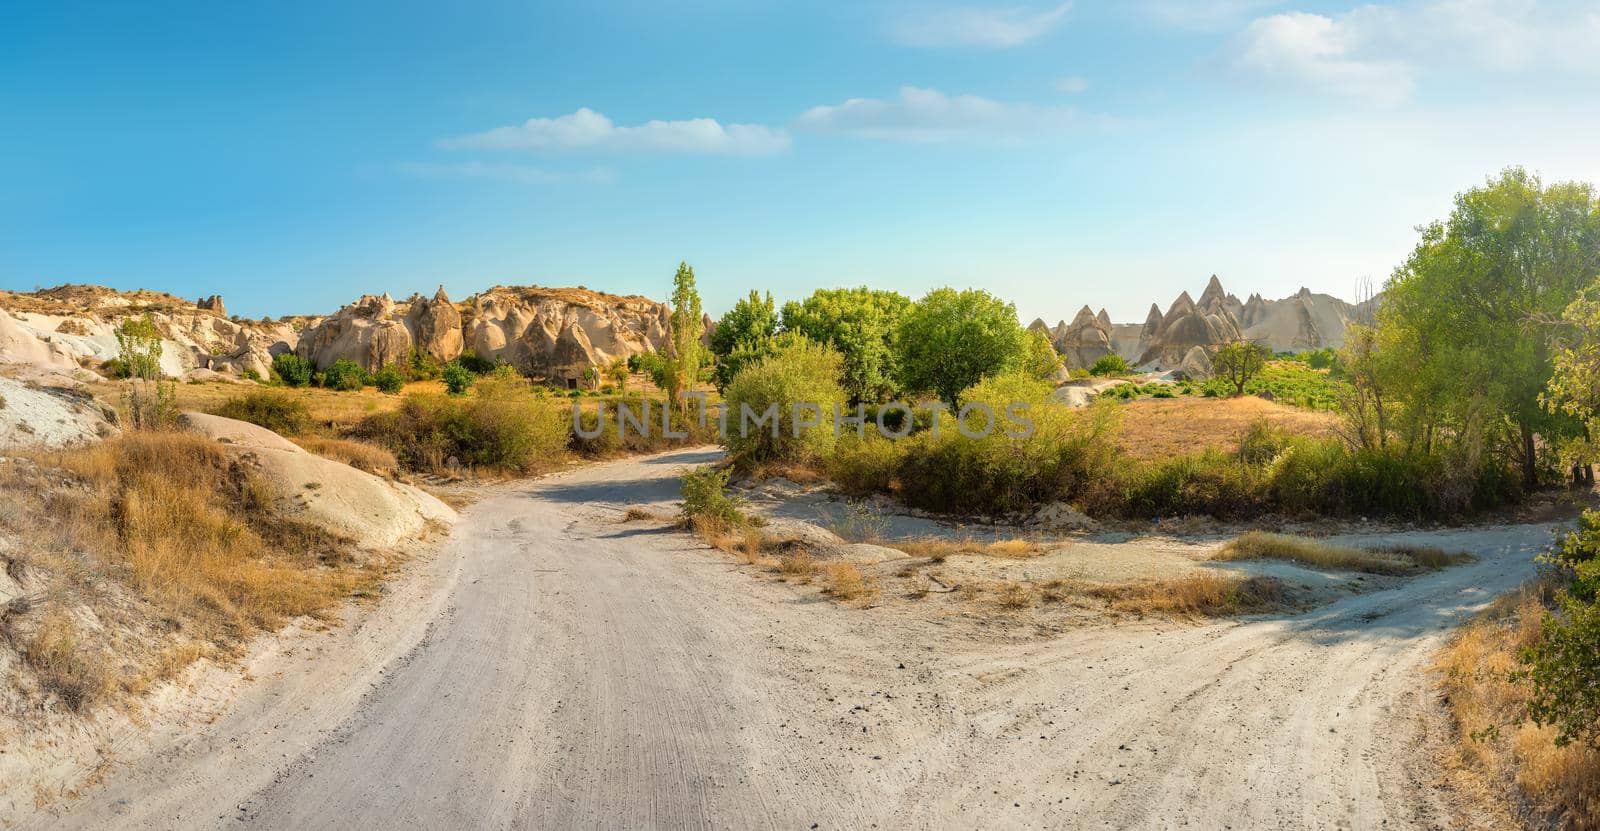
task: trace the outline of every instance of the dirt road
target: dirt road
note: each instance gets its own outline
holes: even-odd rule
[[[1352,597],[1307,615],[1205,625],[1143,624],[1093,628],[1046,640],[984,640],[945,622],[847,608],[738,571],[728,559],[669,529],[618,522],[622,505],[672,502],[683,465],[709,460],[710,452],[685,452],[589,467],[508,491],[469,508],[434,570],[438,593],[414,595],[414,643],[366,674],[327,672],[329,686],[242,704],[259,712],[220,721],[207,735],[132,766],[46,824],[88,827],[410,828],[763,827],[1413,828],[1470,825],[1437,789],[1416,726],[1425,691],[1420,664],[1458,618],[1529,576],[1531,554],[1549,538],[1535,526],[1469,530],[1429,537],[1479,554],[1479,562],[1416,579],[1402,588]],[[333,648],[308,666],[330,666]]]

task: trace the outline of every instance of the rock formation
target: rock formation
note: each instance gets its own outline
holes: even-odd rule
[[[619,357],[666,347],[670,313],[665,305],[640,297],[621,297],[580,289],[498,286],[457,305],[441,288],[429,299],[418,294],[400,303],[385,295],[366,295],[328,316],[264,321],[232,321],[223,316],[222,298],[215,296],[196,302],[154,292],[121,292],[102,287],[70,285],[31,293],[0,292],[0,363],[14,362],[66,373],[120,356],[115,331],[124,320],[149,314],[163,340],[161,367],[165,375],[188,378],[241,377],[248,371],[266,379],[275,355],[292,350],[323,370],[342,358],[352,360],[370,371],[408,359],[414,350],[442,363],[455,359],[468,347],[487,359],[503,359],[528,373],[564,384],[576,384]]]
[[[1070,324],[1060,327],[1053,343],[1068,369],[1088,368],[1102,357],[1113,353],[1111,327],[1108,319],[1103,323],[1088,306],[1084,306]]]
[[[1315,294],[1305,289],[1283,300],[1269,301],[1254,292],[1244,301],[1226,291],[1217,275],[1212,275],[1196,301],[1183,291],[1164,314],[1158,305],[1152,303],[1143,324],[1114,324],[1104,310],[1095,315],[1085,306],[1070,324],[1063,322],[1048,330],[1042,320],[1035,320],[1028,328],[1046,331],[1071,368],[1092,364],[1107,346],[1135,366],[1158,369],[1189,367],[1209,373],[1209,355],[1222,344],[1243,339],[1259,342],[1278,352],[1342,346],[1346,327],[1353,321],[1370,318],[1378,300],[1372,300],[1358,307],[1324,294]],[[1203,366],[1193,357],[1198,346],[1207,360]]]
[[[616,359],[642,352],[667,348],[671,312],[667,305],[638,296],[623,297],[584,290],[502,286],[491,289],[470,300],[464,328],[466,347],[482,358],[502,359],[529,374],[569,386],[581,385],[590,366],[602,368]]]

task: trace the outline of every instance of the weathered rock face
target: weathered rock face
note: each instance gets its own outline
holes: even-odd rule
[[[1182,293],[1164,316],[1160,325],[1138,361],[1140,365],[1175,366],[1180,364],[1192,348],[1198,346],[1212,349],[1223,344],[1240,339],[1241,333],[1237,322],[1224,304],[1224,296],[1207,288],[1204,304],[1196,304],[1186,292]]]
[[[413,299],[408,317],[408,330],[413,334],[414,346],[419,352],[430,356],[442,363],[456,359],[462,354],[464,347],[464,337],[462,331],[462,317],[441,286],[431,300],[423,301],[419,297]]]
[[[1079,312],[1071,323],[1061,328],[1053,343],[1068,369],[1079,369],[1091,366],[1102,357],[1113,353],[1111,328],[1108,317],[1104,323],[1086,305]]]
[[[313,363],[319,370],[328,368],[340,360],[351,360],[371,372],[386,365],[405,361],[416,343],[414,334],[407,324],[411,309],[399,306],[385,293],[380,296],[366,295],[301,333],[295,352]]]
[[[121,354],[114,332],[124,320],[149,315],[162,339],[161,367],[164,373],[177,377],[197,368],[237,374],[251,368],[265,377],[274,353],[290,350],[299,336],[292,327],[279,323],[229,320],[222,315],[222,299],[216,295],[198,304],[158,292],[121,292],[99,286],[67,285],[29,293],[0,292],[0,309],[8,313],[9,325],[0,321],[0,360],[61,368],[108,360]],[[46,355],[41,357],[38,344],[43,344]]]
[[[584,290],[531,287],[495,287],[471,299],[464,328],[466,347],[481,357],[504,360],[529,374],[567,385],[582,385],[587,371],[640,352],[667,348],[671,310],[664,304],[637,296],[622,297]]]
[[[1209,380],[1215,373],[1206,347],[1196,346],[1190,349],[1180,364],[1180,369],[1187,378],[1197,381]]]
[[[1343,345],[1346,328],[1353,322],[1362,318],[1364,310],[1332,296],[1313,293],[1303,287],[1296,295],[1276,301],[1262,301],[1255,296],[1255,309],[1247,312],[1242,321],[1247,338],[1266,344],[1275,351],[1294,351],[1327,347],[1337,348]]]

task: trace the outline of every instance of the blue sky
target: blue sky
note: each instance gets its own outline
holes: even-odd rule
[[[1467,0],[1366,5],[1233,0],[962,4],[721,2],[599,3],[7,3],[0,11],[0,287],[21,290],[73,281],[165,290],[191,297],[220,292],[241,315],[327,312],[363,293],[447,290],[456,298],[497,283],[572,285],[664,298],[679,259],[695,265],[707,307],[717,314],[752,287],[789,299],[826,286],[872,284],[917,295],[937,285],[982,286],[1016,303],[1023,320],[1068,318],[1086,302],[1128,322],[1217,272],[1232,292],[1283,296],[1303,285],[1347,297],[1364,276],[1380,282],[1415,242],[1414,226],[1446,214],[1451,195],[1514,163],[1556,179],[1600,180],[1600,3]]]

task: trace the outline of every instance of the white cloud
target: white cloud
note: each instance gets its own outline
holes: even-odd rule
[[[1224,62],[1239,75],[1390,106],[1410,99],[1419,77],[1449,73],[1459,82],[1462,70],[1504,74],[1533,71],[1600,73],[1600,5],[1593,0],[1429,0],[1389,6],[1363,6],[1333,17],[1296,11],[1259,18],[1250,23],[1234,42]]]
[[[928,47],[972,46],[994,48],[1009,48],[1040,37],[1058,26],[1073,7],[1070,1],[1054,7],[1041,10],[1021,7],[995,8],[955,7],[929,12],[909,12],[891,23],[891,36],[904,45]]]
[[[1086,91],[1090,87],[1090,82],[1086,79],[1080,76],[1065,76],[1052,81],[1052,86],[1059,91],[1074,94]]]
[[[722,124],[714,119],[702,118],[670,121],[654,120],[635,126],[618,126],[603,114],[582,107],[573,113],[553,118],[532,118],[520,125],[499,127],[487,131],[440,140],[440,146],[448,149],[504,150],[562,150],[591,149],[615,152],[641,151],[717,155],[760,155],[782,152],[790,147],[790,137],[784,129],[751,124]]]
[[[609,170],[601,168],[573,173],[548,171],[524,165],[510,164],[492,164],[473,161],[469,162],[441,164],[418,162],[406,162],[399,165],[400,172],[411,177],[430,179],[471,179],[501,182],[523,185],[548,185],[572,182],[594,184],[609,184],[615,181],[615,175]]]
[[[1403,62],[1362,57],[1362,51],[1368,39],[1360,17],[1354,14],[1335,19],[1310,13],[1296,12],[1256,19],[1248,26],[1238,40],[1230,65],[1239,74],[1256,76],[1273,83],[1307,87],[1326,93],[1392,107],[1410,98],[1413,88],[1412,69]]]
[[[812,107],[794,122],[797,128],[874,138],[932,142],[958,140],[1017,140],[1044,134],[1056,133],[1104,120],[1094,117],[1087,117],[1070,108],[1003,102],[972,95],[949,96],[938,90],[906,86],[895,99],[854,98],[837,105]]]
[[[1141,5],[1145,13],[1161,23],[1184,28],[1205,30],[1232,27],[1247,17],[1274,6],[1281,5],[1284,0],[1144,0]]]

